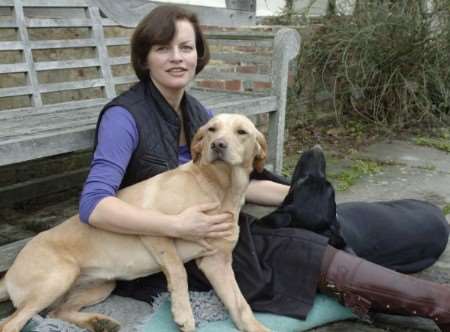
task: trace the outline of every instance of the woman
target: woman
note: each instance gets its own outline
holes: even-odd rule
[[[195,131],[212,116],[195,98],[184,92],[187,86],[209,61],[209,51],[195,15],[175,6],[159,6],[143,19],[136,29],[132,38],[131,55],[133,66],[140,82],[105,106],[98,121],[94,156],[80,201],[80,218],[94,227],[121,233],[171,236],[204,243],[200,239],[227,236],[232,225],[225,214],[210,216],[204,213],[215,206],[208,205],[194,206],[174,216],[131,206],[115,197],[118,189],[177,166],[190,159],[189,145]],[[298,229],[267,229],[254,224],[253,217],[242,215],[240,238],[233,255],[236,278],[244,295],[254,310],[305,318],[312,304],[317,288],[338,298],[364,315],[370,309],[379,311],[434,318],[444,331],[450,331],[450,291],[444,286],[405,276],[328,246],[328,239],[306,230]],[[252,180],[246,196],[249,202],[275,206],[281,203],[289,190],[289,186],[268,180]],[[117,293],[149,301],[153,295],[165,289],[165,280],[161,273],[143,279],[119,284]],[[190,288],[197,290],[209,290],[209,284],[193,264],[187,264]]]

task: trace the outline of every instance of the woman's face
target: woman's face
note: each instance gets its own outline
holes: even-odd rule
[[[147,64],[152,78],[157,87],[168,92],[177,92],[184,89],[195,76],[197,61],[196,38],[195,32],[192,24],[186,20],[180,20],[176,22],[176,31],[174,36],[168,45],[153,45],[150,50],[147,56]]]

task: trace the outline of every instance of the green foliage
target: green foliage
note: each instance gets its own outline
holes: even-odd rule
[[[330,174],[330,178],[332,181],[337,191],[345,191],[354,184],[362,177],[366,175],[372,175],[381,172],[382,168],[378,163],[371,161],[359,160],[355,160],[351,167],[343,170],[342,172],[335,174]]]
[[[450,143],[449,139],[441,138],[417,137],[414,141],[417,145],[429,146],[446,152],[450,153]]]
[[[450,213],[450,203],[448,204],[447,205],[443,207],[443,214],[445,215],[449,215]]]
[[[448,123],[450,116],[450,7],[449,0],[435,0],[433,10],[425,9],[421,0],[398,0],[394,1],[380,0],[359,0],[354,13],[351,17],[338,14],[325,17],[320,27],[315,28],[310,41],[302,48],[298,77],[302,80],[299,87],[314,108],[317,95],[326,91],[332,96],[337,121],[342,122],[350,117],[356,117],[370,123],[385,127],[398,128],[406,128],[418,125],[434,125],[438,123]]]

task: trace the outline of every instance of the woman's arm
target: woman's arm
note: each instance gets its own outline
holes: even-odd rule
[[[251,180],[246,194],[246,201],[250,203],[272,206],[279,206],[282,202],[287,194],[289,190],[289,186],[271,181],[267,180]]]
[[[90,217],[89,222],[93,226],[110,231],[126,234],[134,234],[175,237],[195,241],[205,237],[213,238],[231,235],[232,224],[230,215],[225,213],[224,214],[210,215],[204,214],[209,210],[217,208],[217,203],[197,205],[187,209],[177,215],[167,215],[154,210],[138,208],[127,203],[115,197],[111,196],[103,199],[99,202]]]
[[[98,142],[88,177],[84,186],[80,201],[80,218],[91,225],[105,230],[127,234],[140,234],[177,237],[193,240],[204,237],[219,237],[228,235],[232,226],[229,214],[223,214],[210,216],[203,213],[216,207],[210,204],[197,206],[188,209],[177,215],[167,215],[151,210],[135,207],[115,197],[132,154],[137,145],[138,136],[134,120],[126,109],[109,109],[103,116],[99,127]]]

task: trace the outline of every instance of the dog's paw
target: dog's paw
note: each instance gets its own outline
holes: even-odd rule
[[[175,319],[175,322],[179,328],[181,332],[194,332],[195,330],[195,320],[192,318],[187,318],[185,319]]]
[[[106,318],[96,318],[91,320],[91,323],[95,332],[118,332],[120,329],[120,324],[117,322],[113,320]]]

